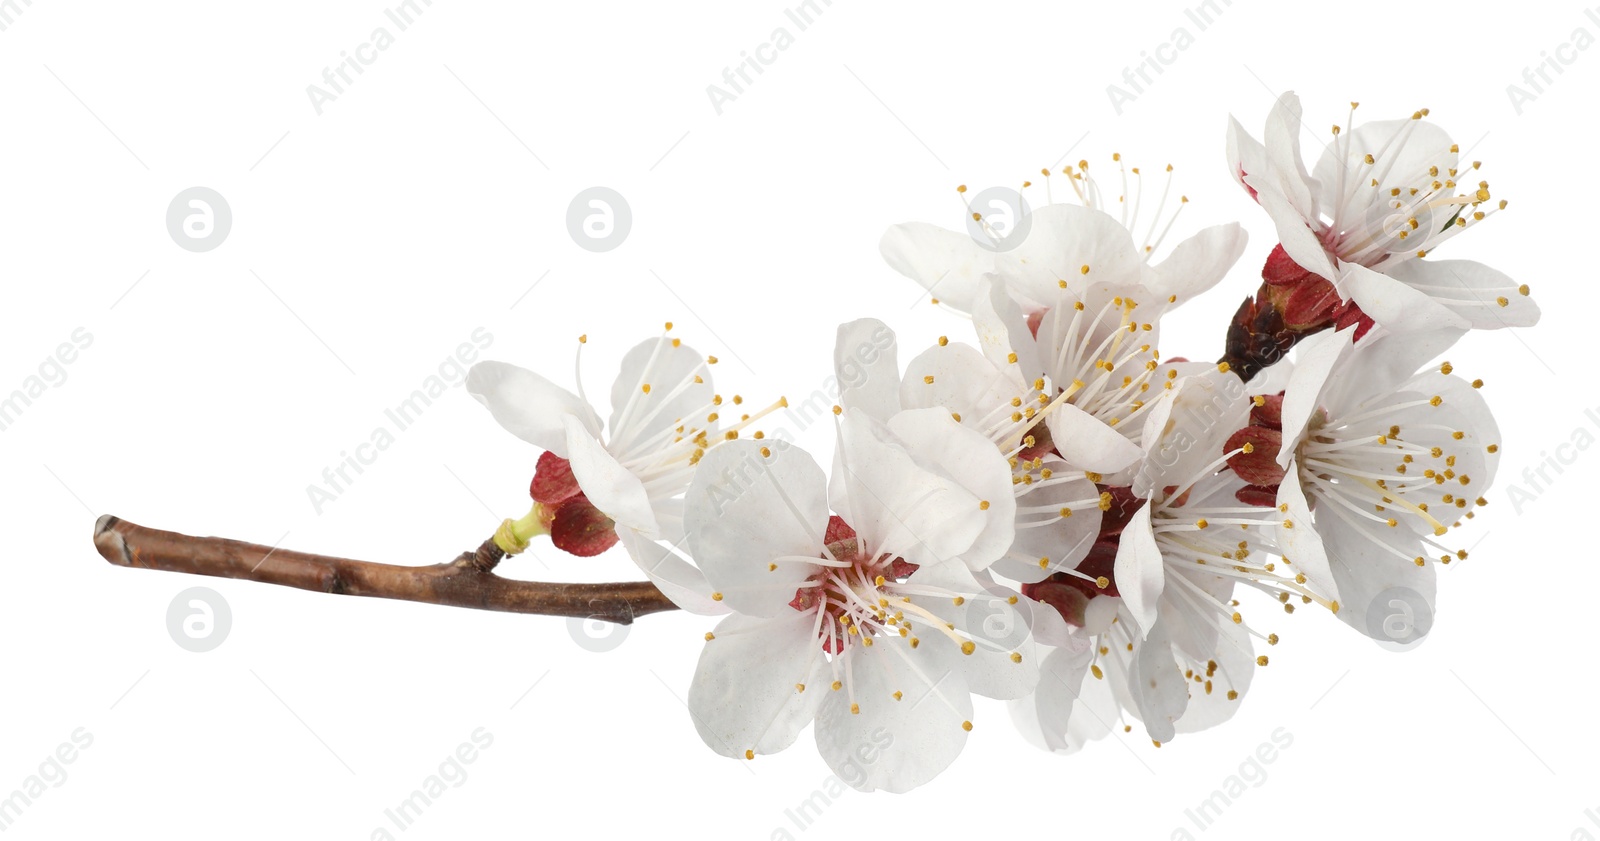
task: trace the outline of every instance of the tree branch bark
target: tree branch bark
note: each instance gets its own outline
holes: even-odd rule
[[[487,610],[594,619],[629,625],[636,617],[677,608],[651,582],[587,583],[550,583],[513,580],[492,572],[504,553],[489,539],[476,550],[463,553],[451,562],[425,566],[401,566],[311,554],[217,537],[198,537],[148,528],[105,514],[96,523],[93,542],[101,555],[114,565],[240,579],[340,595],[364,596]]]

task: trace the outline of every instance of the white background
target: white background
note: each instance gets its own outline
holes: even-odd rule
[[[797,33],[778,2],[530,5],[438,0],[319,115],[305,89],[387,22],[384,3],[31,3],[0,32],[1,394],[17,387],[80,326],[94,342],[1,436],[0,796],[10,792],[80,726],[94,742],[6,831],[20,838],[364,838],[479,726],[494,735],[467,778],[424,811],[405,838],[625,836],[684,825],[706,838],[937,832],[944,838],[1115,833],[1116,837],[1483,837],[1568,838],[1600,804],[1594,761],[1592,588],[1600,580],[1586,535],[1600,454],[1582,453],[1516,514],[1506,490],[1580,428],[1600,437],[1584,408],[1600,404],[1582,341],[1593,333],[1589,162],[1600,49],[1563,51],[1574,62],[1518,114],[1505,89],[1582,27],[1600,33],[1578,3],[1444,4],[1234,2],[1202,33],[1174,1],[1106,8],[1056,3],[941,5],[836,0],[808,30]],[[489,354],[570,382],[576,335],[586,331],[589,393],[603,395],[621,352],[672,319],[687,342],[720,358],[718,388],[762,401],[822,387],[837,322],[873,314],[899,330],[903,361],[941,333],[963,338],[965,325],[882,264],[876,243],[887,224],[914,219],[960,225],[954,185],[1014,184],[1061,160],[1173,165],[1189,204],[1175,231],[1240,219],[1253,238],[1234,276],[1167,323],[1163,352],[1215,359],[1228,315],[1255,286],[1273,229],[1225,172],[1224,125],[1230,111],[1255,133],[1280,89],[1303,96],[1310,156],[1355,99],[1369,120],[1429,107],[1512,208],[1440,255],[1482,260],[1530,284],[1546,315],[1538,329],[1474,335],[1449,355],[1459,372],[1484,378],[1504,431],[1503,471],[1471,533],[1472,559],[1441,572],[1441,610],[1431,639],[1410,654],[1388,653],[1318,610],[1259,615],[1283,639],[1233,722],[1155,749],[1136,727],[1066,759],[1026,747],[997,703],[981,705],[967,750],[943,777],[907,796],[843,794],[804,832],[785,816],[830,777],[806,734],[789,752],[741,764],[703,747],[682,704],[709,620],[680,614],[647,617],[606,654],[577,645],[566,621],[329,596],[242,582],[112,568],[88,539],[102,512],[161,528],[398,563],[435,563],[479,543],[502,517],[523,514],[535,451],[505,433],[458,387],[433,406],[319,516],[306,492],[480,326],[494,336]],[[568,201],[595,184],[616,188],[633,208],[632,235],[609,254],[580,250],[565,229]],[[194,184],[219,190],[234,211],[230,237],[207,254],[179,249],[164,227],[168,202]],[[169,602],[194,585],[213,587],[232,606],[232,633],[209,654],[180,649],[165,628]],[[539,544],[504,570],[550,581],[637,578],[621,551],[582,561]],[[1207,831],[1186,817],[1281,727],[1294,741]],[[795,42],[718,116],[705,89],[784,25]],[[1119,115],[1105,89],[1182,27],[1195,42]],[[822,423],[801,437],[827,456]]]

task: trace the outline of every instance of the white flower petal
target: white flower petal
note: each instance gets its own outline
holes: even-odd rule
[[[1176,735],[1175,722],[1183,715],[1189,700],[1189,682],[1177,665],[1171,642],[1163,623],[1156,623],[1133,653],[1126,684],[1139,717],[1151,739],[1165,744]]]
[[[1311,228],[1312,221],[1292,205],[1289,199],[1270,183],[1264,183],[1253,177],[1246,180],[1258,187],[1257,202],[1273,221],[1280,243],[1289,257],[1299,266],[1332,282],[1338,281],[1339,274],[1322,243]],[[1342,297],[1349,298],[1348,292],[1336,286]]]
[[[702,651],[688,695],[688,706],[697,730],[706,744],[718,754],[744,760],[748,749],[758,754],[771,754],[789,747],[813,719],[828,690],[827,664],[814,629],[814,614],[789,610],[789,615],[771,619],[758,619],[736,614],[723,618]]]
[[[1151,504],[1145,503],[1132,517],[1122,532],[1114,565],[1114,577],[1122,599],[1138,625],[1142,635],[1148,637],[1156,623],[1158,602],[1164,586],[1164,563],[1151,526]]]
[[[900,794],[929,782],[952,763],[964,746],[968,735],[962,723],[972,721],[972,700],[964,679],[940,645],[928,644],[913,650],[904,645],[882,644],[851,649],[851,678],[849,690],[828,691],[816,716],[815,733],[819,752],[841,781],[861,791],[883,790]],[[858,704],[859,713],[851,713],[851,703]]]
[[[1175,726],[1176,733],[1193,733],[1214,727],[1230,719],[1240,707],[1252,681],[1256,667],[1252,637],[1243,625],[1224,623],[1218,626],[1219,636],[1210,657],[1218,664],[1217,673],[1210,678],[1212,689],[1208,694],[1203,684],[1195,683],[1191,689],[1189,700]],[[1231,701],[1227,694],[1230,690],[1238,694]]]
[[[1399,332],[1425,332],[1446,329],[1466,329],[1469,321],[1438,300],[1394,278],[1357,264],[1345,263],[1339,286],[1341,294],[1354,301],[1368,317],[1389,330]]]
[[[1392,187],[1410,187],[1434,165],[1442,174],[1454,170],[1458,163],[1458,154],[1451,151],[1452,141],[1443,129],[1431,122],[1406,118],[1371,122],[1355,126],[1348,138],[1337,138],[1325,148],[1313,171],[1321,189],[1321,203],[1324,211],[1331,213],[1344,199],[1335,193],[1339,189],[1341,170],[1346,194],[1359,183],[1356,211],[1360,210],[1361,196],[1369,196],[1372,204],[1387,208],[1383,203]],[[1434,192],[1440,199],[1455,193],[1453,188],[1443,187]],[[1368,189],[1367,185],[1372,179],[1382,179],[1376,189]],[[1393,141],[1402,130],[1407,133],[1403,143]],[[1374,155],[1374,163],[1368,165],[1364,160],[1368,154]],[[1446,216],[1437,220],[1442,224]]]
[[[1226,141],[1227,156],[1230,167],[1230,173],[1236,182],[1253,193],[1257,188],[1248,183],[1246,179],[1251,176],[1260,176],[1267,171],[1266,155],[1264,147],[1240,125],[1236,118],[1230,115]]]
[[[1331,600],[1340,598],[1336,579],[1332,571],[1326,549],[1319,533],[1299,477],[1300,466],[1291,458],[1277,494],[1279,506],[1288,506],[1280,523],[1273,529],[1276,542],[1294,572],[1303,573],[1314,591]]]
[[[731,441],[709,450],[700,462],[686,494],[684,520],[692,557],[729,606],[740,613],[768,617],[785,615],[800,585],[818,566],[796,560],[778,561],[779,557],[821,557],[823,533],[829,520],[825,476],[811,456],[793,445],[777,446],[770,457],[761,456],[761,445],[754,441]]]
[[[674,344],[675,340],[664,336],[642,341],[625,355],[611,389],[612,412],[609,422],[608,448],[622,456],[630,448],[684,422],[699,428],[707,428],[705,415],[709,413],[714,391],[705,357],[686,344]],[[702,382],[692,382],[698,372]]]
[[[1080,476],[1066,478],[1074,471],[1069,464],[1053,455],[1043,457],[1042,468],[1052,471],[1049,483],[1016,486],[1022,490],[1016,501],[1020,507],[1045,509],[1043,513],[1027,513],[1020,516],[1010,552],[990,567],[992,571],[1009,579],[1025,583],[1040,582],[1056,571],[1075,568],[1091,549],[1101,526],[1103,513],[1096,504],[1084,502],[1098,499],[1099,491],[1095,484]],[[1019,527],[1024,522],[1035,522],[1048,518],[1049,522],[1041,526]],[[1058,516],[1062,507],[1071,510],[1070,516]],[[1041,558],[1049,558],[1049,563],[1043,567],[1037,562]]]
[[[983,529],[962,556],[968,567],[981,570],[1006,553],[1015,532],[1016,508],[1011,469],[1006,459],[987,437],[956,422],[948,411],[941,408],[908,410],[898,413],[888,423],[888,428],[925,462],[935,465],[957,481],[976,499],[990,503],[982,512]]]
[[[1279,98],[1267,120],[1263,136],[1263,143],[1269,168],[1276,176],[1283,192],[1290,204],[1303,218],[1310,219],[1316,214],[1313,199],[1319,185],[1306,170],[1299,146],[1299,136],[1302,129],[1301,106],[1299,99],[1293,92],[1285,92]]]
[[[1056,448],[1066,462],[1080,469],[1103,473],[1113,473],[1135,464],[1144,454],[1143,450],[1109,425],[1069,403],[1063,402],[1055,406],[1046,418],[1046,423]]]
[[[1164,261],[1154,266],[1156,279],[1150,283],[1150,290],[1164,307],[1168,297],[1176,296],[1180,303],[1208,290],[1217,284],[1237,261],[1246,247],[1248,235],[1238,223],[1229,223],[1206,228],[1181,242]]]
[[[1033,693],[1008,705],[1015,724],[1029,742],[1039,747],[1055,752],[1068,753],[1080,748],[1087,739],[1079,738],[1075,745],[1072,735],[1076,718],[1095,718],[1094,714],[1080,698],[1083,682],[1093,657],[1093,650],[1086,640],[1079,640],[1075,646],[1051,649],[1043,661],[1038,687]],[[1100,736],[1110,731],[1102,719]]]
[[[1500,456],[1501,432],[1481,391],[1459,375],[1440,376],[1435,369],[1418,374],[1416,378],[1402,385],[1404,389],[1430,390],[1443,398],[1443,405],[1451,414],[1447,417],[1437,417],[1435,421],[1446,422],[1454,421],[1454,426],[1465,434],[1463,448],[1468,450],[1473,460],[1482,459],[1482,465],[1468,465],[1467,469],[1479,494],[1492,484],[1496,475]],[[1495,452],[1489,453],[1486,449],[1490,444],[1495,446]],[[1464,472],[1460,467],[1458,462],[1458,473]]]
[[[467,391],[488,408],[497,422],[514,436],[566,458],[566,436],[564,416],[576,416],[593,438],[601,434],[600,421],[593,409],[577,396],[529,370],[498,361],[485,361],[476,364],[469,370],[466,381]]]
[[[1519,292],[1519,285],[1507,275],[1478,262],[1467,260],[1431,260],[1411,259],[1383,269],[1388,275],[1429,296],[1458,315],[1473,329],[1496,329],[1510,327],[1530,327],[1537,323],[1542,313],[1532,298]]]
[[[885,426],[859,413],[845,413],[839,424],[839,438],[829,496],[833,509],[858,533],[864,549],[874,553],[889,552],[917,564],[953,561],[969,549],[986,525],[980,499],[929,463],[916,458]]]
[[[1251,402],[1245,385],[1235,373],[1220,371],[1214,364],[1195,364],[1191,372],[1180,371],[1175,387],[1164,391],[1145,422],[1141,437],[1147,459],[1132,485],[1136,494],[1146,495],[1174,483],[1188,486],[1202,469],[1223,455],[1226,442],[1233,432],[1248,425]]]
[[[922,285],[940,303],[962,313],[970,313],[977,296],[977,279],[993,267],[992,255],[978,246],[969,235],[920,222],[910,222],[889,227],[880,241],[880,252],[892,268]]]
[[[1039,351],[1021,308],[1009,293],[1007,284],[995,275],[985,275],[980,281],[980,294],[972,311],[973,322],[980,349],[996,368],[1005,372],[1008,378],[1023,382],[1030,381],[1044,373]]]
[[[1284,445],[1278,457],[1279,466],[1287,466],[1316,411],[1322,406],[1324,390],[1340,361],[1350,349],[1354,326],[1340,331],[1327,330],[1303,340],[1297,348],[1297,360],[1286,387],[1281,412],[1281,423]]]
[[[1401,610],[1426,612],[1426,618],[1414,614],[1408,620],[1418,628],[1431,624],[1436,595],[1436,569],[1432,562],[1420,567],[1380,547],[1406,541],[1400,551],[1407,552],[1417,545],[1410,532],[1386,528],[1381,525],[1355,525],[1334,514],[1331,506],[1329,512],[1321,512],[1316,526],[1327,550],[1331,568],[1341,597],[1338,618],[1362,633],[1383,640],[1382,627],[1393,600],[1382,594],[1400,590],[1399,600],[1406,603]]]
[[[625,468],[608,452],[577,417],[569,415],[565,417],[566,449],[573,473],[580,487],[593,505],[623,528],[639,531],[646,537],[653,537],[659,533],[650,498],[641,480]]]
[[[946,345],[930,347],[912,360],[901,383],[900,400],[903,409],[915,409],[937,407],[962,415],[961,424],[982,431],[982,414],[1024,393],[1024,387],[1018,376],[1009,376],[970,345],[952,342]]]
[[[1360,374],[1341,376],[1336,374],[1324,387],[1320,404],[1333,418],[1341,417],[1354,410],[1357,404],[1376,395],[1387,395],[1398,389],[1420,369],[1452,347],[1466,332],[1457,328],[1423,332],[1389,333],[1374,331],[1362,339],[1336,370]]]
[[[1033,691],[1038,681],[1040,652],[1032,634],[1033,617],[1022,612],[1034,605],[1031,601],[1025,605],[1019,596],[1014,605],[1005,593],[989,591],[967,571],[953,565],[929,565],[921,568],[907,580],[908,588],[931,587],[959,595],[960,605],[952,598],[913,595],[912,603],[937,616],[973,643],[972,654],[957,654],[954,659],[972,692],[992,698],[1009,699],[1019,698]],[[944,645],[947,641],[931,639],[938,633],[931,629],[923,633],[929,637],[924,643]]]
[[[1137,283],[1144,275],[1145,266],[1129,231],[1115,218],[1101,211],[1069,203],[1055,203],[1032,211],[1031,226],[1025,240],[1015,249],[994,254],[995,271],[1004,277],[1013,293],[1028,310],[1044,309],[1056,297],[1062,280],[1072,281],[1084,278],[1083,266],[1089,266],[1087,277],[1090,281]]]
[[[879,421],[885,422],[900,409],[900,376],[897,359],[895,333],[880,320],[867,318],[841,324],[838,329],[834,354],[835,373],[839,384],[839,405],[848,410],[858,410]]]
[[[729,612],[728,604],[712,599],[712,589],[703,572],[671,548],[673,541],[659,541],[646,538],[631,530],[619,530],[620,541],[637,566],[672,602],[685,611],[702,615],[719,615]]]

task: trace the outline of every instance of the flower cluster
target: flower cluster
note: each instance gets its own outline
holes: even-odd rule
[[[859,789],[905,791],[930,781],[959,755],[974,721],[973,694],[1009,701],[1014,724],[1044,749],[1072,753],[1113,729],[1141,726],[1155,746],[1230,718],[1280,638],[1263,624],[1278,611],[1325,610],[1363,634],[1392,643],[1412,643],[1431,626],[1437,565],[1467,556],[1449,536],[1483,504],[1502,443],[1477,381],[1461,378],[1440,356],[1469,330],[1533,325],[1539,314],[1525,286],[1476,261],[1431,259],[1435,250],[1504,207],[1423,109],[1407,119],[1338,126],[1312,170],[1300,158],[1300,103],[1288,93],[1275,106],[1259,142],[1233,121],[1226,141],[1229,170],[1277,231],[1258,291],[1238,309],[1219,362],[1196,362],[1159,351],[1161,321],[1221,281],[1247,246],[1239,224],[1214,226],[1164,248],[1187,197],[1169,214],[1170,176],[1159,207],[1140,225],[1139,171],[1112,157],[1121,190],[1112,201],[1084,162],[1041,174],[1048,200],[1028,213],[1026,233],[1003,243],[914,221],[889,228],[880,245],[889,266],[925,287],[937,304],[970,317],[970,342],[942,339],[901,366],[892,330],[873,318],[841,324],[836,338],[836,447],[829,470],[790,441],[761,432],[760,419],[787,406],[781,398],[758,410],[715,392],[708,358],[665,331],[630,350],[612,387],[607,421],[588,400],[531,371],[492,361],[472,368],[467,387],[506,429],[542,450],[532,484],[533,511],[501,530],[508,551],[541,533],[572,554],[594,555],[620,542],[642,571],[681,609],[721,617],[706,637],[688,700],[695,728],[714,752],[745,759],[786,749],[810,725],[823,758]],[[999,228],[969,206],[977,231]]]

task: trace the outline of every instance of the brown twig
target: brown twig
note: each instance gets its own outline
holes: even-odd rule
[[[215,537],[198,537],[148,528],[105,514],[96,523],[93,542],[101,555],[114,565],[247,580],[333,594],[385,598],[476,609],[596,619],[627,625],[639,616],[677,608],[650,582],[590,583],[553,583],[522,581],[501,577],[492,571],[504,554],[491,540],[447,563],[424,566],[400,566],[317,555]]]

